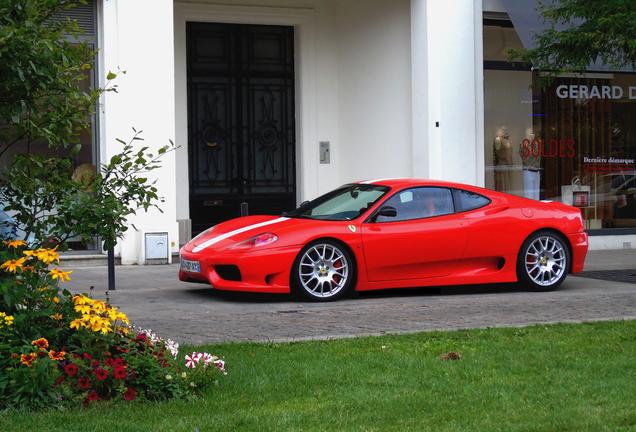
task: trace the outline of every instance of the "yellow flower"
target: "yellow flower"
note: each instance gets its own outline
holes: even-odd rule
[[[82,325],[82,323],[80,319],[76,319],[72,321],[71,320],[70,327],[72,329],[80,329]]]
[[[12,316],[6,316],[5,318],[4,316],[5,323],[8,327],[9,326],[13,325],[14,321],[14,317]]]
[[[91,309],[90,305],[76,305],[74,308],[75,311],[84,314],[89,314]]]
[[[59,262],[59,255],[55,249],[49,249],[41,248],[36,250],[30,251],[25,251],[24,253],[27,257],[34,256],[39,260],[44,263],[48,265],[54,262]]]
[[[0,269],[2,269],[9,272],[16,273],[17,270],[21,270],[23,269],[23,265],[26,259],[27,258],[19,258],[21,259],[13,260],[9,260],[5,261],[1,266],[0,264]]]
[[[127,327],[119,326],[115,328],[117,329],[116,330],[120,332],[120,333],[124,335],[128,335],[129,333],[129,329]]]
[[[56,268],[50,270],[49,273],[51,275],[52,279],[57,279],[61,282],[69,281],[71,280],[70,275],[73,271],[66,271],[66,272]]]
[[[58,304],[59,304],[60,300],[59,297],[56,296],[52,298],[53,303]]]
[[[73,301],[75,305],[82,305],[87,304],[87,300],[91,300],[90,299],[82,295],[77,295],[73,297]]]
[[[31,250],[27,250],[23,251],[23,253],[26,257],[30,257],[35,255],[35,251]]]
[[[26,245],[26,243],[22,240],[12,240],[8,241],[8,240],[4,242],[5,244],[6,245],[11,248],[15,248]]]
[[[62,315],[59,313],[54,313],[56,314],[50,315],[50,318],[54,320],[59,321],[63,319],[63,315]]]

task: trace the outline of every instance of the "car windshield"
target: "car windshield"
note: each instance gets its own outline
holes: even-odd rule
[[[351,220],[356,218],[364,213],[384,195],[390,189],[385,186],[379,186],[364,184],[349,184],[328,193],[314,200],[304,204],[292,211],[285,214],[288,217],[294,217],[327,220]]]

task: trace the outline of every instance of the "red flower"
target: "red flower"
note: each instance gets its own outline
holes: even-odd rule
[[[57,377],[54,383],[55,386],[59,385],[65,381],[65,377],[61,375],[62,376]]]
[[[91,362],[91,366],[94,368],[96,368],[100,366],[100,361],[98,360],[94,360]]]
[[[76,353],[73,353],[72,356],[76,359],[81,359],[82,357],[82,356]]]
[[[90,387],[90,379],[87,377],[80,377],[78,380],[78,387],[82,390],[88,390]]]
[[[148,341],[147,340],[147,335],[143,333],[140,333],[136,335],[136,340],[144,342]]]
[[[108,372],[104,369],[100,368],[96,368],[94,372],[98,380],[101,381],[105,380],[108,376]]]
[[[73,363],[68,363],[64,368],[65,373],[69,376],[71,377],[76,375],[78,372],[78,367],[77,365]]]
[[[94,391],[89,392],[86,399],[88,402],[92,401],[96,401],[100,399],[100,398],[96,391],[92,390]]]
[[[87,360],[92,360],[92,356],[88,353],[83,353],[83,358]]]
[[[126,391],[123,396],[125,400],[130,401],[134,400],[137,396],[137,391],[132,387],[128,387]]]
[[[108,366],[113,366],[114,362],[112,358],[108,358],[105,360],[105,364]]]
[[[124,360],[122,358],[118,357],[113,362],[113,366],[117,367],[120,366],[126,366],[126,364]]]
[[[115,367],[113,374],[116,379],[122,379],[126,378],[127,374],[125,367],[121,366]]]

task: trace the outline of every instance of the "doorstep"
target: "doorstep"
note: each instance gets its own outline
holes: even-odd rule
[[[80,267],[107,266],[107,255],[95,253],[96,254],[75,254],[67,252],[60,255],[61,266],[69,268]],[[115,257],[115,264],[120,266],[121,262],[120,257]]]

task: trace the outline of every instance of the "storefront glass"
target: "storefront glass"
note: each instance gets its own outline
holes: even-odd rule
[[[484,78],[486,187],[534,199],[561,201],[581,208],[587,229],[616,228],[636,228],[636,73],[591,72],[580,75],[564,74],[548,83],[526,65],[508,62],[507,53],[508,48],[523,49],[521,42],[510,21],[495,22],[488,20],[484,25]]]

